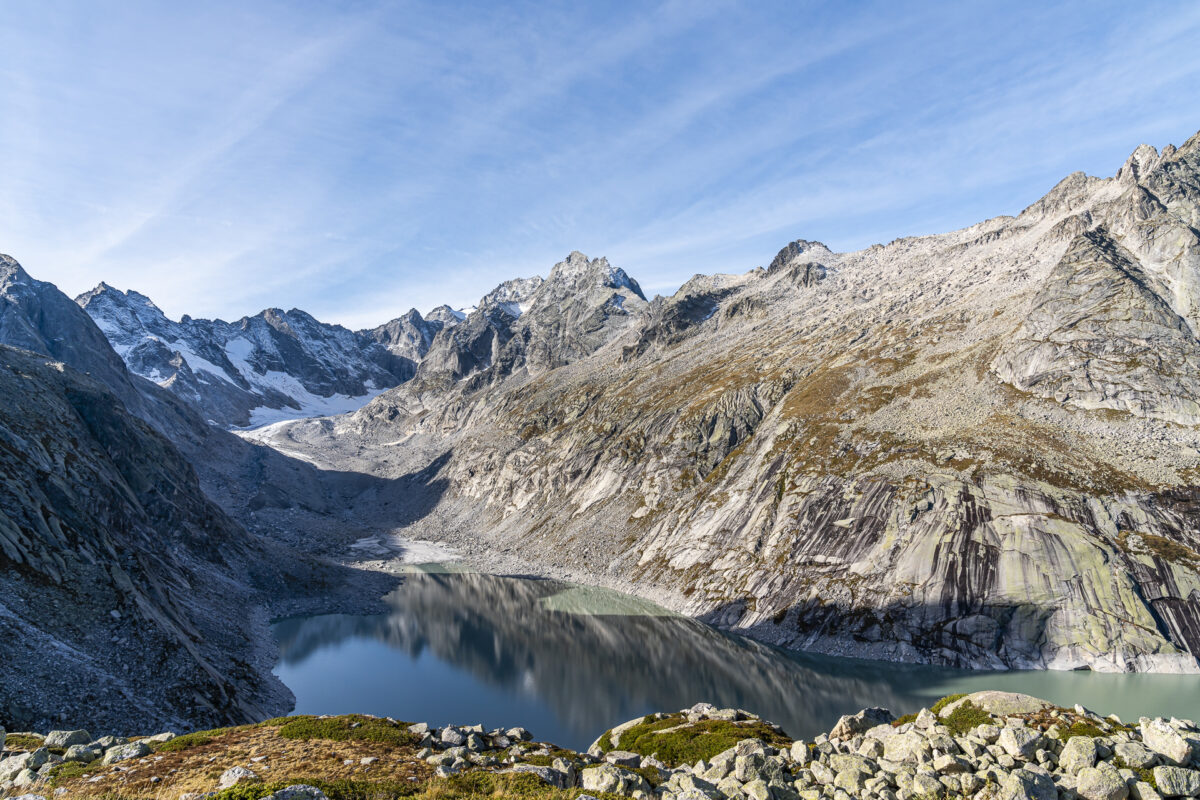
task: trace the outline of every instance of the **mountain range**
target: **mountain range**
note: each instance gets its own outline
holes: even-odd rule
[[[0,267],[0,413],[6,526],[0,533],[7,641],[54,641],[70,658],[50,662],[22,649],[20,677],[0,690],[11,718],[31,722],[87,684],[96,720],[118,713],[219,723],[267,714],[288,704],[262,641],[268,614],[379,592],[385,577],[338,566],[353,537],[388,532],[449,543],[476,562],[616,587],[770,643],[837,654],[972,667],[1196,672],[1200,664],[1200,133],[1178,148],[1139,146],[1112,178],[1071,174],[1026,210],[940,235],[904,238],[848,254],[799,238],[750,271],[693,277],[671,296],[649,298],[623,269],[574,251],[542,277],[505,281],[467,311],[410,312],[371,330],[352,331],[278,308],[236,321],[167,318],[146,296],[103,284],[73,301],[5,256]],[[151,671],[169,670],[176,695],[163,697]]]

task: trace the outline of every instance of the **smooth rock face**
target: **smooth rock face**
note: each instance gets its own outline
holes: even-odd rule
[[[551,572],[613,581],[682,612],[777,644],[857,656],[982,667],[1197,672],[1200,643],[1200,575],[1191,565],[1200,545],[1200,493],[1193,488],[1199,445],[1200,251],[1192,222],[1200,217],[1200,138],[1133,162],[1111,179],[1072,175],[1016,217],[998,217],[958,231],[844,253],[798,239],[768,269],[694,278],[674,296],[645,302],[610,265],[572,253],[535,291],[518,317],[502,303],[483,304],[460,324],[438,335],[412,378],[348,417],[288,424],[266,438],[343,471],[366,471],[389,481],[431,468],[447,488],[411,527],[413,535],[490,545]]]
[[[1200,796],[1200,772],[1194,770],[1168,766],[1154,767],[1153,773],[1159,793],[1165,797],[1195,797]]]

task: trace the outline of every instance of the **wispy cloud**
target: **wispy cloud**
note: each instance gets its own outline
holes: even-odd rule
[[[465,305],[508,276],[544,273],[571,248],[608,256],[649,286],[667,290],[699,271],[742,271],[764,262],[789,239],[804,235],[843,249],[963,225],[1023,207],[1072,169],[1111,173],[1136,143],[1178,141],[1200,128],[1200,64],[1192,43],[1200,38],[1200,9],[1165,3],[950,5],[665,2],[639,5],[505,3],[209,4],[196,8],[137,2],[103,7],[65,0],[10,0],[0,38],[0,244],[36,274],[76,293],[102,280],[147,292],[170,313],[235,317],[268,306],[298,307],[353,327],[376,324],[413,306]]]

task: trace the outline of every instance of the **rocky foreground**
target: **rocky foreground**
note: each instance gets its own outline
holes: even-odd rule
[[[1066,709],[1026,695],[994,692],[944,698],[930,708],[897,720],[886,709],[872,708],[842,718],[831,731],[810,741],[793,740],[778,727],[744,711],[700,704],[676,713],[639,717],[603,733],[585,754],[535,742],[524,728],[485,730],[480,726],[436,727],[368,716],[282,717],[253,725],[176,735],[169,732],[142,738],[92,737],[86,730],[7,734],[0,770],[2,796],[31,800],[60,797],[252,800],[513,797],[561,799],[630,797],[639,800],[900,800],[959,797],[986,800],[1149,800],[1200,796],[1200,730],[1192,720],[1141,718],[1135,725],[1082,708]]]

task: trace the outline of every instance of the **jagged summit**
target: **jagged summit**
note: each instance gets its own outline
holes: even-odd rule
[[[554,265],[549,274],[547,281],[551,283],[570,284],[575,286],[592,285],[615,289],[627,289],[645,302],[646,299],[639,285],[622,269],[611,266],[605,257],[590,259],[580,251],[572,251],[566,259]]]

